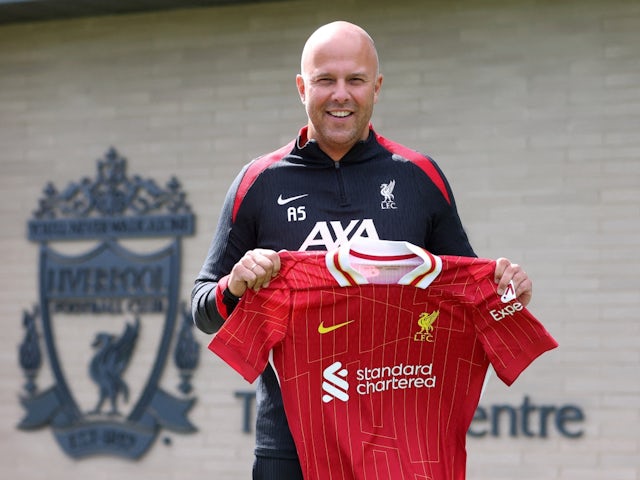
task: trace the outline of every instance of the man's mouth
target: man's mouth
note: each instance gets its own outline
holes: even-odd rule
[[[338,118],[344,118],[349,116],[353,113],[350,111],[330,111],[327,113],[332,116]]]

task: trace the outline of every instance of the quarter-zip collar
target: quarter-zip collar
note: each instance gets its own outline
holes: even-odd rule
[[[326,167],[337,163],[323,151],[321,150],[316,141],[307,137],[308,127],[304,126],[300,131],[293,149],[287,157],[286,160],[292,163],[299,163],[311,166]],[[369,127],[369,134],[366,140],[359,141],[337,162],[344,165],[364,162],[375,157],[381,147],[376,140],[376,135],[371,125]]]

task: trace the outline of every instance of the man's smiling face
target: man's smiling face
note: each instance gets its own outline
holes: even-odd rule
[[[338,160],[346,154],[354,144],[367,138],[369,131],[369,124],[382,82],[382,77],[378,72],[378,61],[374,46],[369,38],[347,24],[333,29],[323,35],[312,36],[305,48],[302,59],[302,73],[296,78],[298,90],[308,116],[308,138],[316,140],[320,148],[332,158]]]

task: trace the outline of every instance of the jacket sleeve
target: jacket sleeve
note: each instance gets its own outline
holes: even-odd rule
[[[438,210],[438,214],[435,216],[430,237],[425,242],[428,250],[439,255],[453,255],[469,257],[475,257],[477,256],[471,246],[466,232],[461,222],[452,190],[449,183],[444,174],[435,161],[429,159],[440,176],[440,180],[449,198],[442,202],[443,207]]]
[[[209,334],[214,333],[220,328],[235,306],[236,302],[223,295],[226,285],[228,275],[233,267],[247,251],[255,247],[255,234],[251,232],[250,222],[235,222],[233,216],[234,204],[244,199],[238,199],[238,192],[240,184],[247,170],[248,165],[238,175],[228,190],[214,235],[210,244],[206,258],[193,286],[191,297],[192,314],[195,325],[202,331]]]

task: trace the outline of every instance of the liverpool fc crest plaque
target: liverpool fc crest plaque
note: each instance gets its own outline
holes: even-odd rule
[[[78,459],[102,453],[136,460],[148,450],[163,428],[180,434],[196,431],[187,416],[195,401],[190,378],[199,361],[199,346],[193,336],[190,310],[179,299],[181,237],[193,234],[195,220],[178,180],[173,177],[163,189],[154,180],[127,176],[127,161],[111,148],[102,159],[98,160],[96,178],[84,178],[59,191],[51,184],[46,187],[38,208],[28,223],[28,239],[39,244],[39,302],[23,314],[24,337],[19,349],[19,363],[26,377],[20,400],[26,412],[18,427],[24,430],[50,427],[56,440],[67,455]],[[172,389],[162,386],[165,370],[171,368],[181,380]],[[43,390],[38,388],[43,365],[48,365],[48,384]]]

